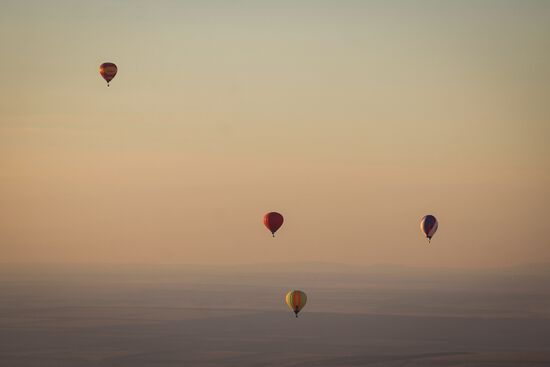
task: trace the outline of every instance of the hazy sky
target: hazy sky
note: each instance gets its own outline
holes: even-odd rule
[[[550,260],[550,1],[23,1],[0,1],[0,262],[114,262],[223,264],[294,261],[328,261],[363,264],[390,263],[425,266],[494,266]],[[440,229],[428,247],[419,229],[420,217],[431,212],[439,218]],[[262,215],[271,210],[283,212],[286,222],[274,240],[263,226]],[[97,70],[104,61],[116,62],[120,71],[108,89]]]

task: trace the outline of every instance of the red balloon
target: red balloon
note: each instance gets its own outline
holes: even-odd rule
[[[113,63],[107,62],[100,65],[100,72],[101,76],[105,79],[109,87],[109,82],[114,78],[117,73],[117,66]]]
[[[279,213],[275,212],[270,212],[264,215],[264,224],[271,232],[274,238],[274,234],[282,225],[284,220],[283,216]]]

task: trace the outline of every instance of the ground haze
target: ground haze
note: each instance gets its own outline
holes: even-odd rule
[[[547,366],[550,362],[550,267],[541,265],[480,271],[421,269],[386,266],[359,268],[328,264],[291,264],[230,267],[150,266],[4,266],[0,274],[0,358],[5,366],[144,366],[500,366]],[[303,289],[308,295],[308,305],[297,320],[284,303],[284,293],[291,288]]]

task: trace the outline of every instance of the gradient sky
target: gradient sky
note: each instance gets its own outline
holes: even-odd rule
[[[236,264],[240,263],[322,261],[362,264],[388,263],[425,266],[479,267],[550,261],[550,21],[550,1],[5,1],[0,4],[0,262],[107,262]],[[273,210],[283,212],[287,221],[274,240],[262,225],[263,213]],[[419,229],[420,217],[431,212],[440,219],[440,229],[428,247]],[[120,70],[109,89],[97,72],[100,63],[114,61]]]

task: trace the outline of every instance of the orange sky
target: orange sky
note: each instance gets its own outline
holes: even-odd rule
[[[319,1],[153,2],[125,1],[97,3],[3,1],[0,5],[0,212],[0,262],[112,262],[225,264],[300,261],[329,261],[360,264],[389,263],[425,266],[494,266],[550,260],[549,212],[550,114],[550,4],[543,2]],[[429,248],[420,234],[419,219],[429,212],[440,218],[440,228]],[[262,215],[271,209],[284,213],[286,222],[274,240],[262,225]],[[108,89],[97,70],[104,60],[117,63],[120,71]]]

